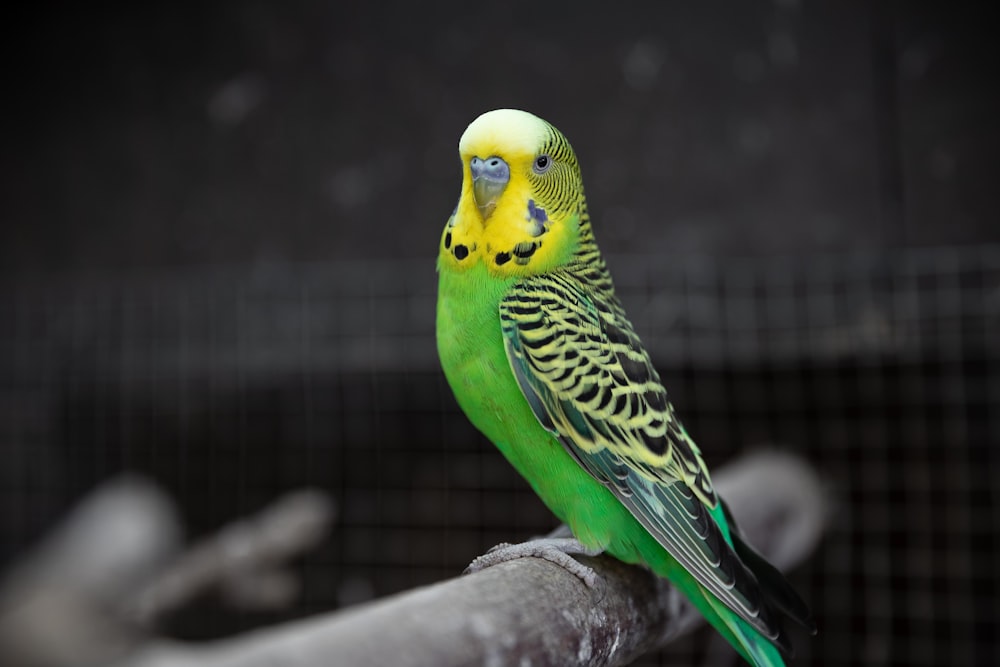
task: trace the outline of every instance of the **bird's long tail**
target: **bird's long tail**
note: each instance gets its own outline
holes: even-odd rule
[[[705,599],[715,612],[716,617],[727,627],[728,633],[718,628],[749,663],[757,667],[784,667],[785,664],[776,646],[728,608],[708,592],[704,592]]]

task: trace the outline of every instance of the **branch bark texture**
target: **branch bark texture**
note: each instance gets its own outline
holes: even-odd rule
[[[598,572],[601,582],[592,590],[559,566],[540,559],[526,558],[349,609],[206,644],[189,645],[153,639],[119,663],[120,667],[229,667],[342,665],[411,667],[483,665],[623,665],[685,633],[702,621],[698,613],[672,586],[643,569],[625,565],[607,556],[584,560]],[[795,566],[814,549],[827,517],[822,490],[815,473],[798,459],[774,453],[756,453],[719,470],[713,479],[750,541],[781,570]]]

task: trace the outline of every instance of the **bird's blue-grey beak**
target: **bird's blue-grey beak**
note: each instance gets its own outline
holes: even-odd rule
[[[473,196],[485,222],[494,210],[501,195],[509,182],[510,170],[506,162],[498,157],[492,156],[485,159],[478,157],[473,157],[470,162],[470,168],[473,181]]]

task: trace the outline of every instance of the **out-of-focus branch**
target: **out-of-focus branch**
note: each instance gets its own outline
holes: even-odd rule
[[[103,485],[80,504],[46,542],[5,575],[0,587],[0,664],[45,667],[103,665],[134,652],[148,640],[149,627],[160,616],[210,590],[218,590],[231,602],[245,608],[286,604],[297,589],[293,578],[281,569],[286,561],[313,546],[326,532],[333,515],[333,504],[317,491],[302,491],[287,495],[255,517],[234,523],[186,552],[180,552],[180,528],[172,504],[157,488],[139,478],[127,477]]]
[[[121,662],[121,667],[254,667],[279,664],[306,667],[329,664],[348,665],[441,666],[509,664],[556,665],[621,665],[693,629],[702,619],[673,587],[640,568],[627,566],[609,557],[585,559],[602,578],[597,588],[589,589],[561,567],[540,559],[527,558],[336,613],[257,631],[243,636],[196,646],[151,640]],[[748,457],[721,469],[715,477],[717,489],[726,497],[746,536],[780,568],[787,569],[802,561],[816,545],[825,522],[823,495],[815,472],[793,457],[768,453]]]
[[[300,491],[285,496],[255,517],[232,523],[217,534],[189,549],[170,566],[142,586],[130,601],[129,615],[142,624],[148,624],[157,617],[181,606],[208,590],[216,589],[235,606],[242,608],[279,608],[291,603],[298,591],[297,580],[290,574],[279,569],[284,563],[315,546],[326,533],[332,516],[332,507],[327,497],[315,491]]]

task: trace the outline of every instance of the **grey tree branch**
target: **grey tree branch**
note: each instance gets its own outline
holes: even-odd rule
[[[255,517],[234,522],[215,535],[189,549],[167,568],[145,583],[128,601],[126,612],[137,623],[148,625],[158,617],[183,605],[204,592],[214,588],[238,608],[280,608],[290,603],[299,590],[295,578],[279,569],[286,561],[312,548],[326,535],[332,516],[332,505],[326,497],[318,492],[305,490],[284,496]]]
[[[51,537],[0,581],[0,664],[51,667],[101,665],[135,651],[147,641],[156,619],[211,590],[217,590],[234,606],[241,608],[281,607],[288,604],[297,590],[296,578],[281,568],[289,559],[313,547],[327,532],[334,513],[332,502],[319,492],[306,490],[285,495],[257,515],[230,524],[211,537],[181,552],[179,523],[173,505],[156,487],[139,478],[125,477],[100,486],[76,508]]]
[[[154,641],[122,663],[122,667],[181,667],[195,664],[210,667],[281,665],[308,667],[327,664],[395,667],[528,664],[537,665],[623,665],[695,628],[702,618],[678,591],[642,568],[627,566],[607,556],[585,560],[596,569],[603,582],[595,589],[588,589],[573,575],[544,560],[530,558],[507,563],[479,572],[379,600],[365,605],[200,646]],[[798,459],[782,455],[761,452],[721,469],[714,479],[749,539],[779,567],[786,569],[802,561],[816,545],[825,521],[823,496],[816,475]]]
[[[149,486],[133,480],[113,485],[82,506],[32,559],[9,575],[0,589],[0,664],[57,667],[115,664],[119,667],[386,665],[531,665],[621,665],[693,629],[702,619],[677,591],[642,568],[627,566],[609,557],[586,559],[602,578],[597,588],[589,589],[573,575],[544,560],[528,558],[344,610],[212,642],[188,644],[150,636],[147,621],[207,588],[235,579],[252,590],[259,574],[277,572],[282,560],[308,546],[323,529],[330,508],[317,496],[294,496],[251,521],[245,521],[179,556],[177,523],[167,501]],[[746,457],[720,470],[714,478],[747,536],[780,568],[789,568],[804,559],[818,542],[825,520],[823,496],[816,475],[795,457],[764,453]]]

